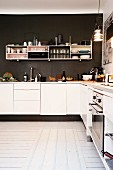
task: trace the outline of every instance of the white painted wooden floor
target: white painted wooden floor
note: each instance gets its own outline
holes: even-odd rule
[[[87,142],[86,137],[85,129],[82,122],[0,122],[0,170],[105,170],[104,166],[92,142]]]

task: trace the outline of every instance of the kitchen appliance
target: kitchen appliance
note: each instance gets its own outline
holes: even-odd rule
[[[92,124],[92,131],[91,129],[92,138],[98,149],[101,155],[104,156],[103,152],[101,151],[104,151],[104,121],[103,106],[103,95],[101,93],[94,91],[93,90],[92,102],[88,104],[91,106],[91,110]]]
[[[48,52],[43,52],[38,51],[34,52],[29,52],[28,55],[28,59],[40,59],[38,58],[43,59],[47,58],[48,60]]]

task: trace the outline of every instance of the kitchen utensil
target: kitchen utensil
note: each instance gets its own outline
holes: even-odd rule
[[[24,42],[24,46],[27,46],[27,42]]]
[[[92,79],[92,75],[82,75],[83,78],[81,79],[86,80],[91,80]]]
[[[89,59],[90,57],[90,55],[80,55],[80,58],[83,59]]]
[[[72,56],[72,59],[78,59],[80,57],[76,56]]]
[[[30,41],[28,41],[28,46],[31,46],[32,44],[32,42]]]
[[[20,53],[20,49],[17,49],[17,53]]]
[[[79,53],[89,53],[91,51],[87,50],[79,50]]]

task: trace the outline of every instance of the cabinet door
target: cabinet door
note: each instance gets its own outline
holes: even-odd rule
[[[67,114],[80,114],[80,85],[78,84],[67,84]]]
[[[88,87],[84,85],[81,85],[80,96],[80,103],[81,101],[80,106],[80,111],[81,109],[80,113],[81,111],[81,116],[83,120],[83,121],[87,128],[87,118],[88,112],[89,100]]]
[[[31,90],[27,89],[29,90],[14,90],[14,99],[15,101],[19,100],[23,100],[26,101],[24,100],[29,101],[33,101],[40,100],[40,90]]]
[[[104,105],[103,110],[104,114],[107,118],[113,122],[113,98],[108,96],[105,96],[104,94],[103,99],[103,107]]]
[[[1,95],[0,100],[0,112],[13,112],[13,84],[0,84],[0,97]]]
[[[35,113],[40,114],[40,101],[14,101],[14,112],[25,112],[29,113],[30,112],[32,113],[37,112]]]
[[[41,114],[59,115],[66,114],[66,84],[41,84]]]

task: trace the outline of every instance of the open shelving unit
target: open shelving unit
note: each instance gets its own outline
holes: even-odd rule
[[[80,60],[78,61],[85,60],[91,60],[92,58],[92,44],[90,45],[73,45],[69,46],[63,45],[54,45],[36,46],[32,46],[14,45],[6,45],[6,59],[9,60],[49,60],[47,61],[56,60]]]

